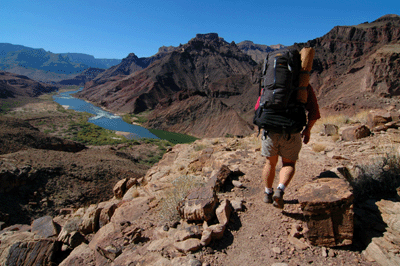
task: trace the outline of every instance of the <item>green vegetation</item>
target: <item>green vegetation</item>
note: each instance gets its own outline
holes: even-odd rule
[[[185,143],[191,143],[198,139],[198,138],[191,136],[179,133],[170,132],[161,130],[153,129],[149,129],[150,132],[158,137],[162,139],[164,139],[174,144]]]
[[[3,115],[9,112],[14,108],[20,106],[21,103],[18,101],[1,101],[0,104],[0,115]]]

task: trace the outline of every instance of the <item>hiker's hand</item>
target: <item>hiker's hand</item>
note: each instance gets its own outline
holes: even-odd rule
[[[306,144],[309,142],[311,133],[309,129],[307,128],[305,129],[304,129],[302,133],[301,134],[301,135],[303,139],[303,143]]]

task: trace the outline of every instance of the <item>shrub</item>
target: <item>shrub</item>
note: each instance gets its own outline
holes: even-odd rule
[[[351,183],[356,201],[361,201],[370,198],[390,198],[396,195],[396,190],[400,185],[400,155],[393,149],[386,152],[381,156],[377,157],[366,164],[355,166],[359,173],[357,177],[350,181]]]
[[[199,177],[189,176],[186,175],[179,177],[172,182],[172,187],[164,192],[163,198],[161,199],[160,206],[160,216],[163,222],[174,222],[179,221],[180,218],[177,209],[178,203],[184,199],[187,195],[191,189],[204,185],[204,181]]]

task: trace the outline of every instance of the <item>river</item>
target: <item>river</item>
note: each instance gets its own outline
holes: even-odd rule
[[[62,92],[54,96],[53,97],[54,101],[64,106],[68,106],[68,109],[72,109],[76,111],[90,113],[96,116],[90,118],[88,122],[92,123],[106,129],[125,132],[130,133],[127,138],[145,138],[160,139],[156,135],[152,134],[149,130],[140,126],[127,123],[120,117],[106,111],[90,103],[72,96],[73,94],[82,90],[82,87],[78,90],[74,91]]]

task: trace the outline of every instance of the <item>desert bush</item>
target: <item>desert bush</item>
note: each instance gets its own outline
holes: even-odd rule
[[[163,222],[171,222],[173,223],[180,220],[179,214],[177,210],[178,203],[184,199],[192,189],[204,185],[204,180],[200,177],[184,175],[179,177],[172,182],[172,187],[165,191],[163,197],[160,202],[160,216]]]
[[[400,157],[398,153],[395,149],[387,151],[381,155],[369,161],[368,163],[355,166],[358,172],[357,176],[350,181],[356,201],[361,201],[370,198],[390,198],[396,196],[396,190],[400,185]]]

